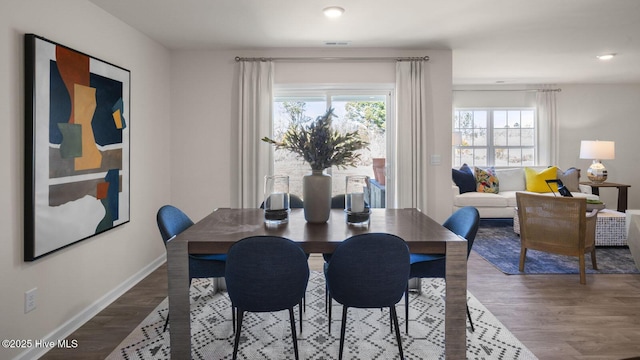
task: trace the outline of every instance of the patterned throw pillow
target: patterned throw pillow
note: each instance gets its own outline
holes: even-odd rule
[[[572,167],[563,172],[559,167],[557,171],[557,176],[563,183],[568,190],[572,192],[580,192],[579,186],[580,170],[574,167]]]
[[[476,182],[474,174],[470,167],[466,163],[458,170],[452,168],[452,177],[454,182],[458,187],[461,194],[468,192],[476,192]]]
[[[499,181],[496,175],[495,167],[483,168],[475,167],[476,189],[477,192],[492,193],[499,193]]]
[[[557,167],[553,166],[545,169],[539,172],[536,170],[531,168],[525,167],[526,190],[532,192],[545,193],[553,191],[557,191],[557,184],[550,184],[551,188],[547,185],[546,180],[551,180],[557,178]]]

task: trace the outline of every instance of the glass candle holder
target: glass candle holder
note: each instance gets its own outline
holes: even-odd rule
[[[264,191],[264,220],[267,224],[276,225],[287,223],[290,210],[289,181],[289,177],[281,175],[270,175],[265,176]]]
[[[348,224],[355,225],[363,225],[368,224],[370,217],[370,184],[368,176],[360,175],[346,176],[345,204],[346,220]]]

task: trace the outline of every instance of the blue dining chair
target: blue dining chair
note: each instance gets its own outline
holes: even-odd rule
[[[290,207],[291,209],[298,208],[302,208],[304,207],[304,203],[302,199],[296,195],[292,194],[289,195],[290,198],[289,203],[290,203]],[[303,305],[300,309],[300,326],[302,332],[302,310],[306,311],[306,295],[302,300],[302,305]],[[265,205],[264,201],[260,204],[260,209],[264,209],[264,205]],[[310,254],[306,254],[307,260],[310,256]]]
[[[157,213],[157,224],[163,240],[165,247],[170,240],[194,224],[192,220],[181,210],[171,205],[165,205],[160,208]],[[224,277],[225,271],[226,254],[189,254],[189,281],[195,278],[220,278]],[[169,319],[168,314],[163,331],[166,331]]]
[[[345,209],[345,194],[340,194],[333,196],[331,199],[331,208],[334,209]]]
[[[391,326],[394,328],[401,360],[403,353],[397,315],[395,306],[402,298],[405,293],[409,276],[409,263],[410,253],[405,241],[395,235],[380,233],[367,233],[353,236],[344,241],[337,247],[330,260],[325,266],[325,275],[330,296],[343,306],[339,353],[339,359],[342,360],[347,319],[347,311],[349,307],[362,308],[390,308]]]
[[[443,224],[444,227],[467,240],[467,260],[471,251],[479,226],[480,216],[478,210],[474,207],[469,206],[461,208],[451,215]],[[446,256],[439,254],[412,254],[410,256],[410,278],[446,278]],[[408,335],[409,311],[409,299],[408,288],[405,297],[405,320],[406,332]],[[468,306],[467,307],[467,316],[469,320],[472,331],[474,331],[474,327]]]
[[[300,246],[292,241],[281,237],[269,236],[256,236],[243,239],[232,245],[227,254],[225,277],[228,293],[233,305],[237,310],[237,320],[233,354],[233,359],[236,360],[242,325],[244,312],[272,312],[288,310],[290,319],[295,359],[299,359],[293,308],[299,303],[305,292],[309,277],[309,269],[306,255]]]

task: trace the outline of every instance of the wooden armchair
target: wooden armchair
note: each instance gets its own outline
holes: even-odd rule
[[[596,209],[587,215],[586,199],[582,198],[562,197],[553,197],[523,193],[516,194],[520,225],[521,247],[519,270],[523,272],[527,249],[531,249],[564,255],[579,257],[580,275],[580,284],[586,284],[585,267],[585,253],[591,253],[592,267],[597,270],[595,246]]]

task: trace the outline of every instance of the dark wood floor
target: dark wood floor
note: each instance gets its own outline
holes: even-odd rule
[[[167,295],[167,271],[165,263],[114,302],[67,338],[69,340],[77,340],[79,346],[75,349],[53,348],[40,359],[73,360],[103,360],[115,349],[120,342],[148,316]]]
[[[587,275],[587,285],[579,285],[579,275],[505,275],[472,251],[468,265],[468,288],[498,319],[540,359],[619,360],[640,357],[640,275]],[[42,359],[104,359],[167,295],[166,265],[163,265],[111,305],[67,338],[78,341],[79,347],[71,350],[53,349]],[[323,257],[313,255],[310,260],[310,268],[320,271]]]

